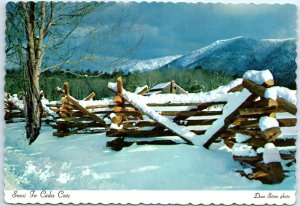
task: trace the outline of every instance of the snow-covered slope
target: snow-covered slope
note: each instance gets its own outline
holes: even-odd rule
[[[125,74],[131,73],[133,72],[140,71],[140,72],[153,70],[158,69],[162,67],[176,59],[181,57],[181,55],[176,55],[174,56],[169,56],[158,58],[151,59],[147,60],[132,60],[125,64],[119,67],[120,71],[121,71]]]
[[[279,85],[287,86],[294,82],[296,76],[295,74],[296,64],[295,60],[296,56],[296,46],[295,39],[266,39],[260,40],[244,37],[235,37],[235,38],[224,40],[219,40],[207,46],[192,52],[177,59],[176,59],[169,64],[165,66],[165,68],[169,67],[182,68],[195,68],[199,67],[206,70],[213,71],[222,72],[226,74],[235,75],[241,77],[244,72],[250,69],[260,70],[269,69],[273,74],[276,80]]]
[[[24,122],[5,125],[4,172],[5,189],[50,190],[57,189],[74,190],[78,189],[85,190],[106,190],[110,189],[117,190],[212,190],[295,190],[295,177],[292,173],[282,183],[274,185],[265,185],[258,181],[251,181],[233,171],[244,169],[241,165],[233,161],[231,152],[226,150],[222,143],[214,146],[214,150],[207,150],[203,148],[183,144],[174,146],[150,145],[141,146],[133,145],[118,152],[113,151],[106,147],[106,142],[112,140],[104,134],[83,134],[62,138],[52,136],[53,129],[48,126],[42,127],[41,134],[34,144],[29,146],[25,138]]]

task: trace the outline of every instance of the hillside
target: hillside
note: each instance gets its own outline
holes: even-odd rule
[[[180,58],[183,55],[177,55],[173,56],[169,56],[158,58],[151,59],[147,60],[132,60],[123,65],[119,67],[120,71],[121,71],[125,74],[126,74],[138,71],[140,72],[153,70],[158,69],[162,67],[167,64],[168,64],[176,59]]]
[[[295,39],[268,39],[260,40],[244,37],[238,37],[226,40],[219,40],[207,46],[192,52],[179,58],[164,66],[164,68],[170,67],[181,68],[189,68],[193,69],[198,67],[206,70],[220,72],[240,77],[247,69],[254,69],[258,70],[269,69],[274,75],[275,79],[279,85],[290,86],[295,82],[296,74],[295,75],[296,64],[295,60],[296,56],[296,46]]]

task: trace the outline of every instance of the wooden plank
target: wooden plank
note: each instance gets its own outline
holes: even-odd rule
[[[118,95],[122,95],[123,91],[123,81],[121,76],[120,75],[117,79],[117,93]]]
[[[159,107],[163,107],[180,106],[196,106],[200,107],[197,109],[202,108],[204,108],[205,109],[211,106],[219,105],[223,105],[227,103],[224,101],[219,101],[217,102],[201,103],[163,103],[165,104],[159,103],[151,103],[146,105],[148,106]]]
[[[281,131],[279,127],[271,127],[273,128],[269,128],[262,132],[266,140],[273,142],[281,133]]]
[[[75,121],[77,122],[71,121],[60,121],[56,123],[58,125],[54,128],[60,129],[58,128],[79,128],[96,127],[104,127],[97,122],[85,122]]]
[[[150,130],[121,130],[117,131],[112,130],[108,131],[107,130],[106,135],[109,137],[137,137],[144,138],[151,137],[168,136],[176,136],[178,135],[173,132],[168,130],[161,131],[161,130],[148,131]]]
[[[154,121],[140,120],[142,121],[123,121],[122,123],[124,128],[135,127],[145,127],[149,126],[149,127],[153,126],[157,126],[161,125]]]
[[[249,90],[251,92],[258,95],[259,96],[264,97],[265,90],[266,88],[262,86],[257,85],[253,82],[250,80],[244,79],[243,82],[243,86]],[[282,98],[278,97],[277,96],[278,107],[283,109],[288,112],[295,115],[297,112],[297,107],[291,103]]]
[[[183,136],[181,132],[176,132],[177,136],[184,140],[187,144],[192,145],[193,145],[192,141],[187,138]],[[162,115],[158,113],[155,114],[157,115],[155,115],[152,113],[147,113],[149,114],[144,114],[146,115],[151,119],[155,120],[157,117],[158,116]],[[131,102],[132,100],[130,101],[123,96],[125,95],[122,95],[122,99],[123,98],[135,108],[138,110],[140,110],[133,104],[140,105],[136,102]],[[168,125],[174,122],[169,122],[169,124],[164,124],[166,123],[160,122],[158,122],[160,125],[166,128],[171,130],[173,128],[169,128],[172,126]],[[185,132],[188,133],[188,131]],[[191,135],[193,134],[191,133],[190,133]]]
[[[102,129],[93,130],[89,130],[83,131],[84,130],[75,131],[77,130],[73,131],[64,132],[58,131],[53,133],[53,137],[54,136],[62,137],[76,134],[95,134],[102,133],[107,131],[107,129],[104,129],[100,128]]]
[[[137,94],[142,95],[143,95],[149,91],[148,88],[149,87],[145,87]]]
[[[64,85],[64,87],[65,95],[68,96],[70,95],[69,84],[69,82],[65,82]]]
[[[113,107],[112,110],[114,113],[135,113],[142,114],[142,112],[131,107],[125,107],[115,106],[117,107]]]
[[[106,134],[109,137],[141,137],[139,138],[155,137],[174,136],[179,136],[173,132],[169,130],[114,130],[109,130],[111,131],[107,131]],[[190,130],[196,134],[202,134],[206,131],[198,130]]]
[[[161,115],[166,116],[179,116],[183,117],[198,116],[208,116],[221,115],[222,113],[222,111],[160,111]]]
[[[293,104],[289,102],[282,98],[277,97],[279,98],[277,98],[278,106],[278,107],[283,109],[288,112],[294,115],[296,115],[297,111],[297,107]]]
[[[275,146],[280,147],[291,146],[295,146],[296,144],[296,139],[279,139],[277,138],[274,143]]]
[[[112,108],[116,106],[118,104],[109,104],[107,105],[90,105],[86,106],[86,109],[91,109],[106,108]]]
[[[95,97],[96,93],[94,92],[92,92],[92,93],[88,95],[88,96],[83,99],[83,101],[87,101],[91,100]]]
[[[272,99],[269,99],[263,98],[253,103],[252,107],[258,108],[267,107],[277,107],[278,105],[278,103]]]
[[[238,92],[242,91],[244,87],[243,86],[241,83],[240,85],[238,85],[230,89],[227,93]]]
[[[272,113],[281,112],[286,112],[283,110],[275,107],[273,108],[243,108],[239,110],[240,114],[240,115],[244,116],[259,115],[268,115]]]
[[[296,126],[297,119],[295,118],[288,118],[284,119],[277,119],[278,123],[279,121],[279,126],[282,127],[289,127]]]
[[[106,146],[111,148],[112,149],[116,151],[120,151],[122,148],[131,146],[131,145],[135,143],[135,144],[140,145],[174,145],[179,144],[171,140],[162,140],[144,141],[124,141],[124,139],[122,138],[117,138],[117,139],[107,142]]]
[[[232,127],[234,128],[228,128],[227,131],[234,133],[234,134],[239,133],[252,136],[262,137],[262,138],[264,137],[262,133],[261,133],[259,129],[243,129],[236,127]]]
[[[120,125],[122,124],[123,118],[121,115],[116,115],[116,116],[112,118],[111,122],[115,124]]]
[[[94,120],[98,122],[103,126],[105,126],[105,122],[100,118],[93,113],[90,112],[81,105],[72,97],[70,96],[66,96],[67,99],[80,110],[85,114],[92,118]]]
[[[263,86],[258,85],[252,81],[247,79],[243,79],[242,85],[252,93],[257,95],[261,97],[264,97],[265,89],[267,89]]]
[[[233,159],[236,161],[240,161],[249,163],[250,162],[255,162],[262,161],[262,155],[252,156],[237,156],[233,155]]]
[[[257,127],[258,129],[259,125],[259,119],[251,120],[250,120],[246,118],[239,118],[232,124],[235,125],[240,126],[240,128]],[[295,118],[288,118],[284,119],[277,119],[278,122],[280,127],[289,127],[296,126],[297,119]]]
[[[173,121],[176,123],[180,125],[189,126],[205,125],[210,125],[217,119],[205,119],[203,120],[181,120]]]
[[[239,114],[239,110],[242,108],[243,108],[247,107],[251,105],[256,98],[257,100],[257,95],[253,94],[250,94],[239,107],[238,107],[230,114],[225,118],[223,126],[216,131],[209,137],[207,141],[203,146],[208,149],[211,144],[229,127],[229,125],[233,123],[237,118]]]
[[[122,97],[119,95],[117,95],[115,96],[113,101],[118,105],[122,104],[124,102]]]

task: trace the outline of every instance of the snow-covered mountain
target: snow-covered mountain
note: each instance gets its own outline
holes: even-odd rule
[[[151,59],[145,60],[132,60],[123,65],[119,67],[119,70],[126,74],[138,71],[142,72],[144,71],[148,71],[158,69],[162,67],[176,59],[180,58],[183,55],[176,55],[174,56],[169,56],[158,58]]]
[[[200,68],[211,71],[223,72],[227,74],[238,76],[240,77],[246,71],[250,69],[254,69],[258,70],[269,69],[273,74],[278,84],[287,86],[294,82],[296,77],[295,71],[296,69],[296,64],[295,60],[296,56],[296,44],[295,39],[268,39],[260,40],[244,37],[235,37],[235,38],[224,40],[219,40],[207,46],[176,59],[163,67],[168,68],[172,67],[179,68]]]

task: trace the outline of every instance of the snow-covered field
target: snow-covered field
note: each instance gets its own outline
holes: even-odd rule
[[[43,126],[40,137],[29,147],[25,137],[24,123],[14,123],[5,125],[5,189],[66,189],[73,190],[77,189],[114,190],[121,190],[125,189],[134,190],[229,190],[295,190],[294,166],[285,169],[292,171],[282,183],[274,185],[265,185],[258,181],[250,181],[234,171],[243,169],[241,165],[233,160],[232,154],[222,143],[216,144],[209,150],[199,147],[186,145],[162,146],[150,145],[140,146],[134,145],[117,152],[106,147],[106,142],[112,140],[103,133],[97,134],[83,134],[60,138],[54,137],[52,128],[48,126]]]

